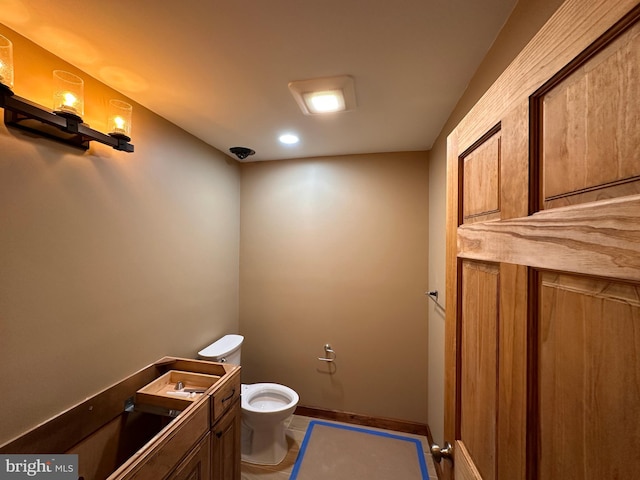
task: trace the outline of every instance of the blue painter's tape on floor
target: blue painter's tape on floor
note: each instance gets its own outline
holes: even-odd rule
[[[314,420],[311,421],[307,430],[289,480],[298,480],[298,476],[314,430],[315,426],[322,426],[356,432],[368,435],[373,435],[395,440],[412,443],[415,447],[420,470],[422,476],[422,480],[429,480],[429,476],[425,458],[421,442],[417,439],[400,435],[365,428]]]

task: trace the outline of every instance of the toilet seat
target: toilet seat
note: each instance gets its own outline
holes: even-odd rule
[[[257,383],[255,384],[242,384],[241,408],[245,411],[255,413],[274,413],[283,412],[298,404],[299,398],[298,394],[292,389],[284,385],[272,383]]]

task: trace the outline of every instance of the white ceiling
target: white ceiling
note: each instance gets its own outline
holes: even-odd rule
[[[376,152],[429,150],[517,0],[105,0],[0,0],[0,22],[40,45],[227,154],[232,146],[247,146],[257,151],[248,161]],[[353,111],[321,116],[304,116],[287,88],[289,81],[336,75],[351,75],[355,81],[357,108]],[[295,132],[302,140],[295,146],[280,145],[277,138],[283,132]],[[135,111],[132,137],[135,144]]]

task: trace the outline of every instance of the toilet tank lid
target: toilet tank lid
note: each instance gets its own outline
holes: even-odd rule
[[[244,337],[240,335],[232,334],[228,334],[216,341],[199,352],[199,355],[203,357],[214,358],[225,356],[238,349],[242,344]]]

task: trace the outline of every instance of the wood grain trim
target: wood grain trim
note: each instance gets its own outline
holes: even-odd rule
[[[585,188],[556,195],[553,195],[544,197],[544,202],[549,202],[551,201],[569,197],[577,196],[592,192],[598,191],[606,188],[623,186],[623,185],[631,183],[637,183],[640,179],[640,175],[601,184],[590,187]],[[597,200],[599,197],[593,197],[593,200]],[[540,194],[540,199],[544,196]]]
[[[464,165],[468,157],[475,152],[501,131],[501,124],[498,123],[482,136],[471,146],[459,156],[458,172],[460,177],[459,182],[459,189],[461,196],[464,196],[465,170]],[[463,200],[462,204],[463,208],[460,209],[460,213],[459,224],[477,219],[478,221],[488,219],[499,218],[500,206],[500,199],[498,192],[497,208],[470,214],[464,214],[465,205]],[[498,139],[498,162],[496,174],[498,175],[498,183],[500,179],[500,139]],[[499,182],[496,190],[500,191]]]
[[[459,159],[462,161],[474,151],[484,144],[489,139],[499,132],[501,131],[501,122],[499,122],[491,128],[486,132],[469,147],[459,155]]]
[[[534,269],[528,269],[528,283],[527,294],[529,298],[527,309],[526,346],[526,380],[527,384],[526,407],[526,480],[539,480],[538,465],[541,432],[540,427],[539,371],[540,341],[539,317],[540,279],[539,272]]]
[[[428,425],[421,423],[389,418],[364,415],[348,412],[324,409],[316,407],[298,405],[294,414],[358,425],[390,430],[418,435],[422,435],[428,438],[429,444],[434,443]]]
[[[577,55],[574,59],[561,69],[534,92],[530,95],[530,151],[531,155],[530,170],[531,185],[529,190],[530,200],[530,214],[545,209],[545,203],[564,198],[577,196],[606,188],[637,182],[640,177],[636,176],[560,194],[545,196],[543,189],[543,172],[542,147],[544,126],[543,115],[543,102],[546,95],[608,46],[640,20],[640,5],[638,5],[629,12]]]
[[[197,373],[221,376],[228,374],[241,367],[236,365],[223,363],[213,363],[209,361],[178,358],[174,357],[166,357],[162,361],[154,363],[157,365],[162,367],[163,371],[176,370],[180,370]]]
[[[454,130],[457,134],[461,152],[474,143],[478,137],[504,116],[516,103],[532,94],[566,65],[578,56],[582,51],[605,33],[621,18],[638,5],[638,0],[567,0],[533,38],[491,87],[487,91]]]
[[[502,187],[501,196],[502,200],[500,213],[501,219],[518,218],[529,214],[529,198],[522,195],[527,190],[530,182],[529,163],[529,99],[524,99],[507,112],[501,120],[501,155],[506,161],[502,161],[500,174]]]
[[[594,276],[613,277],[640,282],[640,259],[637,255],[637,246],[640,242],[640,195],[594,203],[543,211],[529,217],[481,224],[464,225],[458,228],[458,239],[457,252],[460,257],[479,260],[486,260],[520,264],[545,269],[587,274]],[[592,227],[594,220],[606,223],[607,229],[596,229]]]
[[[527,362],[523,352],[527,351],[528,299],[526,286],[528,285],[528,269],[522,266],[502,263],[500,267],[499,321],[497,398],[498,402],[497,429],[497,478],[513,480],[524,480],[526,460],[526,436],[524,427],[527,417],[526,404],[527,386]]]
[[[459,402],[457,401],[460,390],[460,377],[456,362],[458,343],[461,333],[459,328],[458,315],[460,294],[458,281],[461,267],[457,257],[457,231],[462,219],[458,207],[461,203],[462,186],[460,182],[459,167],[460,167],[458,141],[458,135],[455,130],[447,139],[446,208],[446,289],[447,293],[446,304],[445,335],[445,371],[444,440],[453,445],[459,434],[456,423],[460,413],[458,408]],[[453,462],[442,462],[442,479],[453,479]]]
[[[481,475],[475,466],[472,458],[464,443],[460,441],[456,441],[456,445],[455,450],[457,454],[456,456],[458,460],[456,467],[456,480],[483,480]]]
[[[580,68],[590,59],[596,55],[605,48],[640,19],[640,5],[637,5],[617,22],[613,25],[581,52],[563,68],[561,69],[546,82],[536,91],[532,94],[532,98],[539,99],[565,80],[569,76]]]
[[[447,162],[446,235],[446,289],[447,293],[446,304],[445,335],[445,417],[444,426],[445,440],[453,444],[459,432],[456,432],[456,400],[459,389],[458,380],[459,376],[456,370],[457,340],[460,334],[457,321],[459,301],[458,276],[460,267],[457,257],[457,247],[456,240],[457,230],[462,221],[461,215],[458,210],[461,189],[459,172],[458,139],[455,132],[447,138]]]
[[[600,281],[591,277],[583,276],[561,274],[557,273],[553,274],[549,274],[542,276],[540,283],[541,288],[553,289],[557,292],[562,292],[568,294],[576,294],[586,298],[602,300],[608,302],[610,309],[613,305],[620,304],[640,311],[640,285],[611,279]]]

